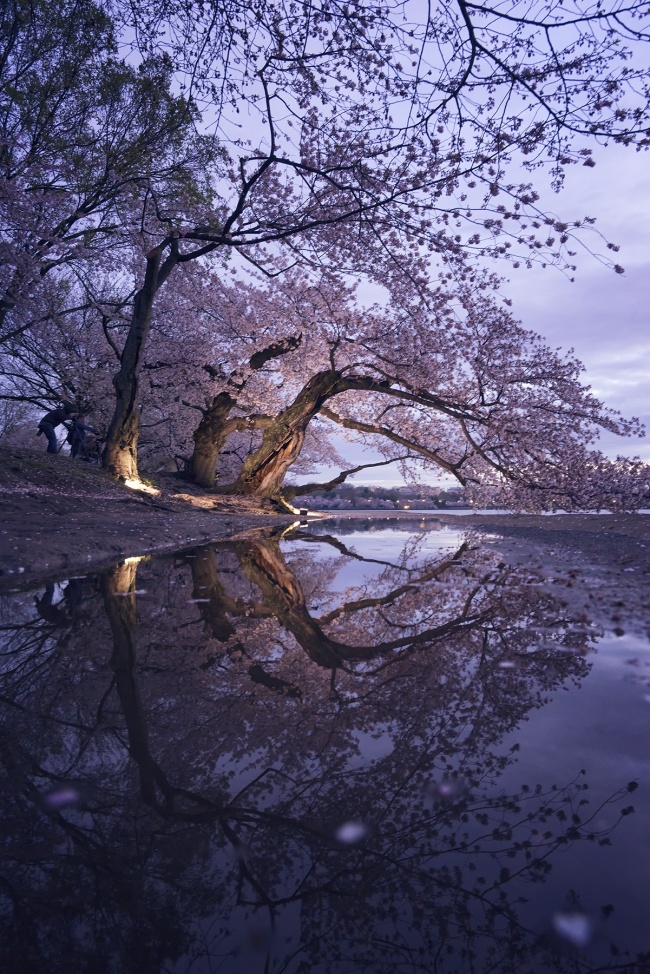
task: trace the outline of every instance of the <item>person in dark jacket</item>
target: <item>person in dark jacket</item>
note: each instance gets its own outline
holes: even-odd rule
[[[40,420],[38,430],[38,435],[45,434],[48,442],[47,452],[55,454],[58,452],[58,446],[55,429],[66,420],[74,418],[78,415],[78,410],[70,403],[65,402],[62,406],[50,411]]]

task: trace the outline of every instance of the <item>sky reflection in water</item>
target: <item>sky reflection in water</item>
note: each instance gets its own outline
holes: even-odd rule
[[[649,822],[647,783],[648,647],[640,605],[631,631],[619,638],[596,617],[574,572],[570,600],[525,558],[516,566],[492,543],[416,518],[394,523],[328,522],[280,536],[213,545],[170,557],[125,563],[111,571],[3,599],[3,795],[0,955],[3,970],[142,972],[430,972],[648,970],[646,917],[650,888],[645,852]]]

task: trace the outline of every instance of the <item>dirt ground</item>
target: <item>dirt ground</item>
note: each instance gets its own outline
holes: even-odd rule
[[[208,494],[169,474],[155,478],[156,494],[119,485],[94,465],[72,460],[67,455],[50,455],[41,450],[0,448],[0,591],[28,587],[75,572],[101,569],[127,557],[173,550],[241,534],[269,525],[290,525],[292,516],[269,513],[248,500]],[[585,514],[548,516],[534,515],[466,515],[440,514],[435,516],[447,523],[510,539],[512,552],[528,558],[535,547],[554,551],[561,548],[574,558],[573,552],[590,554],[617,571],[635,571],[635,581],[647,580],[650,570],[650,515],[601,515]]]
[[[505,563],[524,566],[540,590],[552,593],[580,625],[588,622],[596,631],[620,638],[620,649],[630,665],[629,678],[643,683],[650,701],[650,660],[644,655],[630,649],[629,637],[640,640],[636,647],[645,645],[650,638],[650,514],[600,515],[588,514],[546,516],[526,515],[489,515],[452,518],[445,516],[443,520],[457,525],[459,521],[478,533],[480,542],[496,547]]]
[[[264,526],[290,524],[292,516],[271,514],[245,499],[209,495],[168,474],[156,479],[157,493],[132,489],[117,483],[95,465],[73,460],[65,454],[52,455],[34,450],[0,448],[0,591],[18,587],[22,588],[59,578],[67,573],[101,569],[128,557],[181,548],[236,535]]]

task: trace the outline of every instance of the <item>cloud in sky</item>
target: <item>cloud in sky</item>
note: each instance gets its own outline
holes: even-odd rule
[[[597,166],[592,169],[581,167],[570,171],[565,189],[556,197],[549,193],[543,200],[543,205],[559,213],[563,219],[579,218],[585,215],[597,217],[596,228],[610,241],[621,246],[616,259],[625,269],[625,275],[616,274],[586,252],[578,253],[578,269],[573,283],[553,269],[536,268],[514,274],[506,288],[514,303],[513,310],[526,327],[538,332],[554,347],[572,348],[586,367],[585,380],[606,404],[627,416],[639,416],[650,427],[650,170],[647,154],[610,146],[596,154]],[[600,443],[603,450],[613,457],[616,453],[639,455],[650,462],[650,438],[628,440],[603,433]],[[605,248],[594,240],[594,250],[608,254]]]

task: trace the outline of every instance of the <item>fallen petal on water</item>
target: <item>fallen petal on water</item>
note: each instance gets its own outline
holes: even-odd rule
[[[462,797],[466,790],[466,784],[461,778],[451,777],[446,777],[438,782],[433,782],[429,791],[434,801],[443,802],[452,802]]]
[[[592,925],[590,919],[586,915],[579,913],[554,913],[552,920],[554,929],[561,936],[575,946],[580,947],[584,947],[590,942],[592,934]]]
[[[72,786],[63,786],[58,788],[53,789],[42,796],[44,804],[52,810],[57,811],[66,808],[79,806],[82,802],[83,798],[82,792],[78,789]]]
[[[339,826],[335,832],[335,838],[340,842],[347,845],[352,845],[361,842],[368,834],[369,830],[366,824],[360,821],[348,821]]]

